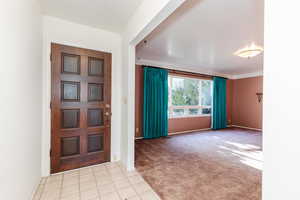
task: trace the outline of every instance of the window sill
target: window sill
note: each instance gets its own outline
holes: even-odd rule
[[[185,118],[192,118],[207,117],[211,117],[211,114],[206,114],[208,115],[196,115],[182,116],[173,116],[168,118],[168,119],[172,119]]]

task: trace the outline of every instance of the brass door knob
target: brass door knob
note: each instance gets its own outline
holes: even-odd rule
[[[113,114],[109,112],[105,112],[106,117],[107,116],[111,116]]]

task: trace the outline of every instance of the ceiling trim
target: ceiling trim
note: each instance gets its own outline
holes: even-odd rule
[[[236,75],[231,75],[231,79],[241,79],[254,77],[263,76],[263,71],[257,71],[259,72],[248,73]]]
[[[195,73],[204,74],[204,75],[219,76],[224,77],[230,79],[232,75],[220,73],[215,72],[211,71],[199,70],[195,70],[185,69],[190,66],[179,65],[181,66],[179,66],[175,64],[161,62],[159,61],[150,60],[146,59],[138,59],[140,60],[136,60],[136,64],[139,65],[145,65],[159,67],[167,69],[178,70]]]
[[[167,69],[178,70],[195,73],[204,74],[204,75],[219,76],[224,77],[230,79],[238,79],[249,78],[254,77],[263,76],[263,71],[259,71],[250,73],[240,74],[235,75],[220,73],[211,71],[199,70],[193,70],[187,69],[185,68],[190,66],[179,65],[168,63],[157,61],[145,59],[139,59],[135,61],[137,65],[145,65],[159,67]]]

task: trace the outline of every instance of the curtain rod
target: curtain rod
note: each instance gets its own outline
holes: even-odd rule
[[[143,67],[149,67],[162,69],[166,69],[168,72],[176,74],[189,75],[199,76],[208,78],[212,78],[215,76],[211,75],[203,74],[193,72],[189,72],[185,71],[172,69],[157,67],[153,66],[149,66],[141,65]]]
[[[212,78],[214,76],[203,74],[192,72],[188,72],[179,70],[167,69],[169,73],[171,73],[181,75],[186,75],[195,76],[208,78]]]

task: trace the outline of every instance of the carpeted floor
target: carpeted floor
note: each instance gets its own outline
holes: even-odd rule
[[[165,138],[146,140],[136,140],[136,157],[135,166],[144,178],[160,196],[164,200],[261,200],[262,154],[262,136],[261,132],[242,130],[244,129],[231,128],[220,131],[208,131],[178,135]]]

